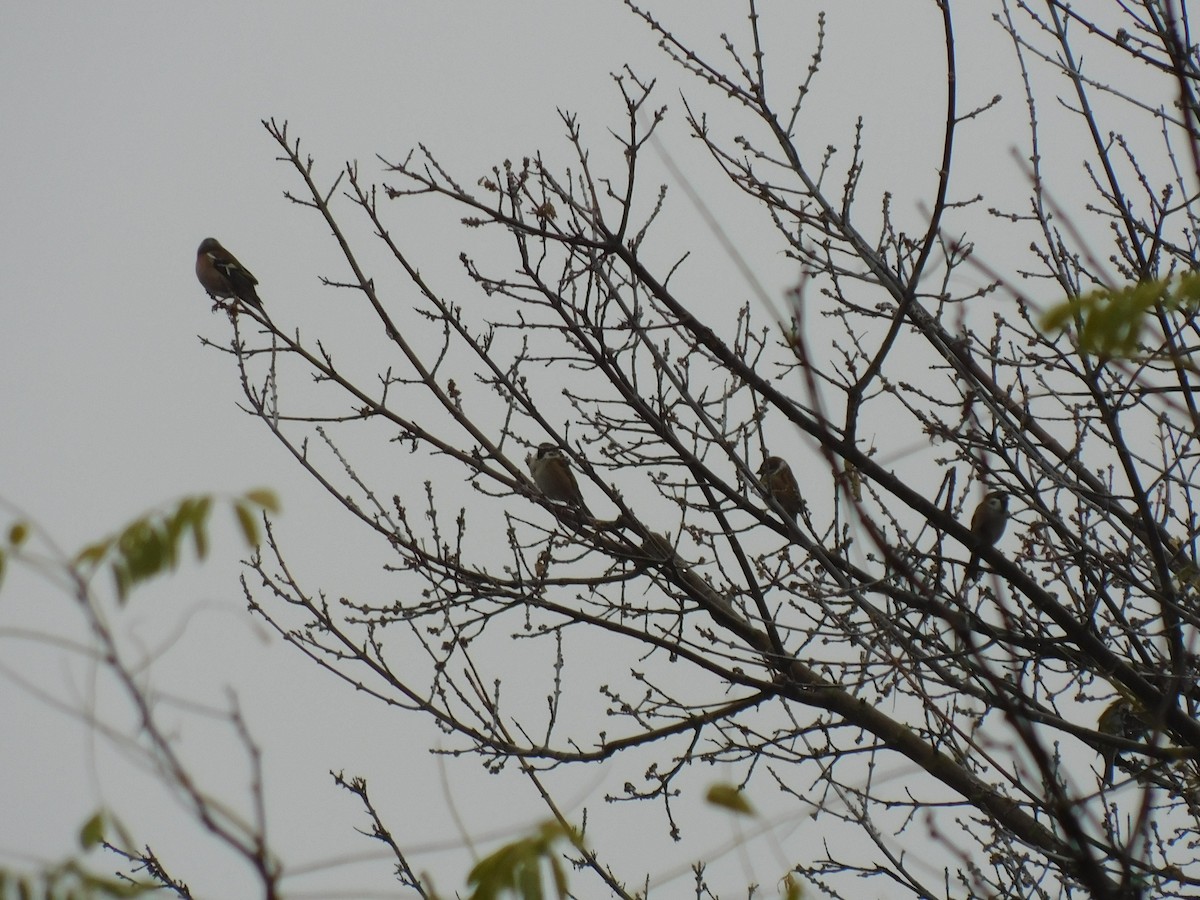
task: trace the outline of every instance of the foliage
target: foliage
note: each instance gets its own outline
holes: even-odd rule
[[[1069,300],[1047,311],[1042,318],[1043,327],[1052,330],[1065,330],[1070,326],[1076,327],[1080,348],[1087,352],[1112,357],[1129,357],[1144,350],[1144,340],[1148,325],[1156,312],[1164,315],[1179,314],[1189,319],[1200,310],[1200,273],[1188,272],[1176,277],[1155,279],[1115,289],[1100,289]]]
[[[0,900],[40,900],[115,900],[141,896],[161,890],[161,884],[151,881],[136,882],[126,878],[101,875],[90,870],[79,856],[46,866],[34,874],[23,874],[0,867]],[[103,843],[106,826],[115,830],[128,845],[130,839],[118,823],[103,812],[97,812],[80,827],[79,842],[83,855]]]
[[[567,879],[560,854],[553,845],[563,840],[577,846],[581,840],[577,834],[554,821],[543,825],[532,835],[507,844],[478,862],[467,876],[467,883],[472,889],[471,900],[498,900],[506,895],[531,900],[540,900],[547,895],[542,879],[543,868],[549,871],[552,895],[562,900],[568,896]]]
[[[146,580],[176,569],[189,538],[199,559],[207,558],[210,513],[215,503],[226,499],[205,494],[186,497],[175,505],[139,516],[116,534],[88,546],[71,558],[61,557],[53,540],[30,521],[21,519],[8,526],[6,547],[0,548],[0,572],[14,560],[67,589],[96,646],[76,648],[95,664],[95,671],[110,676],[136,714],[138,737],[127,744],[117,739],[121,748],[155,771],[207,831],[252,862],[270,885],[278,869],[256,823],[244,823],[223,804],[203,792],[176,750],[176,740],[160,726],[155,692],[144,683],[144,665],[128,659],[92,586],[93,575],[106,566],[112,574],[117,601],[123,605],[131,590]],[[171,878],[148,846],[140,848],[112,814],[102,809],[89,818],[79,829],[80,854],[29,873],[0,867],[0,898],[77,898],[81,900],[134,897],[168,888],[180,897],[191,897],[186,885]],[[260,512],[278,512],[280,506],[273,492],[259,488],[227,499],[247,546],[257,547],[260,535],[257,518]],[[89,867],[84,857],[99,846],[134,864],[145,877],[99,875]],[[230,717],[254,764],[257,754],[236,711]],[[96,728],[102,736],[115,740],[115,730],[106,722]],[[34,553],[29,547],[37,537],[50,553]],[[95,726],[91,711],[80,713]]]
[[[86,577],[107,564],[113,578],[118,600],[125,601],[131,589],[141,582],[177,568],[184,542],[190,537],[197,559],[204,560],[208,552],[207,528],[214,498],[207,494],[183,498],[173,510],[151,512],[129,523],[117,534],[84,548],[74,560]],[[258,489],[229,500],[246,544],[255,547],[260,541],[256,511],[279,512],[276,496],[268,490]]]

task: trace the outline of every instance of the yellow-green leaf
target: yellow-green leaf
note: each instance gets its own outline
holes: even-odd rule
[[[130,587],[133,581],[132,577],[125,566],[119,562],[115,562],[111,568],[114,579],[117,596],[119,601],[123,603],[127,596]]]
[[[276,493],[268,489],[253,489],[245,493],[243,499],[271,513],[277,514],[280,510],[280,506]]]
[[[189,534],[198,560],[206,559],[209,550],[208,525],[214,500],[210,495],[184,497],[173,509],[150,513],[131,522],[117,535],[85,547],[76,557],[76,565],[94,568],[109,560],[118,598],[124,600],[132,588],[142,581],[176,568],[184,551],[184,542]],[[248,493],[246,499],[231,500],[240,527],[249,544],[256,546],[260,538],[255,509],[278,509],[278,502],[273,492],[261,488]]]
[[[76,564],[89,564],[93,566],[97,565],[108,553],[113,543],[112,538],[104,541],[91,545],[83,549],[76,557]]]
[[[706,795],[706,799],[710,804],[728,809],[743,815],[755,815],[754,811],[742,792],[735,786],[727,784],[715,784],[710,787]]]
[[[549,867],[556,896],[560,898],[567,896],[566,875],[559,864],[554,844],[564,836],[578,847],[579,839],[574,832],[554,822],[544,823],[533,835],[505,845],[478,862],[468,875],[467,882],[472,887],[471,900],[492,900],[501,896],[514,895],[525,900],[540,900],[545,894],[542,875],[544,863]]]
[[[785,900],[801,900],[804,891],[799,883],[790,873],[784,877],[784,894]]]
[[[8,537],[10,545],[14,547],[18,547],[27,539],[29,530],[27,523],[21,522],[16,522],[10,527]]]
[[[79,835],[80,846],[85,850],[89,850],[104,840],[104,818],[103,813],[98,811],[81,827]]]
[[[209,547],[206,521],[201,520],[194,524],[192,530],[193,543],[196,555],[199,560],[206,559]]]
[[[207,535],[207,523],[212,504],[212,498],[205,496],[192,499],[188,506],[187,513],[187,521],[190,523],[195,551],[198,559],[202,560],[206,558],[209,546]]]
[[[520,892],[519,896],[526,900],[542,900],[543,896],[541,875],[537,861],[534,860],[518,871],[518,888]]]
[[[257,521],[253,512],[244,504],[240,502],[235,502],[234,509],[237,519],[247,543],[254,548],[259,544]]]
[[[1148,319],[1147,313],[1159,308],[1172,311],[1195,307],[1200,296],[1200,273],[1188,272],[1176,278],[1153,279],[1113,289],[1102,289],[1068,299],[1045,312],[1042,317],[1042,326],[1048,330],[1065,330],[1073,325],[1077,329],[1079,345],[1087,351],[1106,355],[1129,356],[1138,351]]]

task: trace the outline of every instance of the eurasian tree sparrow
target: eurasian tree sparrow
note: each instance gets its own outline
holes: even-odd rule
[[[767,456],[758,471],[764,490],[783,510],[794,521],[804,505],[797,482],[787,462],[778,456]]]
[[[1004,533],[1008,519],[1008,493],[997,490],[988,493],[977,507],[972,517],[970,529],[974,538],[971,555],[965,574],[966,581],[974,581],[980,574],[980,552],[982,548],[994,546]]]

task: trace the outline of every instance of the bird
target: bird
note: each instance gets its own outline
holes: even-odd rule
[[[568,462],[561,449],[553,443],[545,442],[537,446],[536,454],[530,455],[526,460],[536,485],[545,497],[551,500],[568,504],[577,508],[588,517],[593,516],[583,499],[577,480]]]
[[[996,489],[987,494],[977,507],[972,517],[970,528],[972,535],[971,555],[965,574],[966,581],[974,581],[980,574],[980,551],[985,548],[994,546],[1004,533],[1008,519],[1008,493]]]
[[[201,285],[213,299],[228,299],[235,298],[262,311],[262,303],[255,290],[258,280],[241,263],[214,238],[209,237],[203,240],[197,251],[196,273]]]
[[[796,480],[788,463],[779,456],[766,456],[757,473],[762,480],[762,486],[768,496],[776,502],[794,522],[804,504]]]
[[[1131,702],[1123,697],[1119,697],[1105,708],[1100,715],[1097,724],[1097,731],[1103,734],[1129,740],[1143,740],[1149,735],[1149,728],[1147,723]],[[1120,751],[1116,746],[1105,745],[1100,749],[1105,766],[1103,776],[1103,783],[1110,786],[1113,782],[1113,770]]]
[[[1187,545],[1175,538],[1168,536],[1164,543],[1170,554],[1167,560],[1168,567],[1178,581],[1180,588],[1193,588],[1200,587],[1200,569],[1193,561],[1192,553]]]

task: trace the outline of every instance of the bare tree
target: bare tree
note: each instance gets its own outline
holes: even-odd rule
[[[801,150],[807,102],[822,89],[824,18],[789,51],[812,60],[802,84],[773,83],[757,4],[720,63],[693,50],[650,12],[628,4],[699,88],[682,100],[686,121],[759,229],[715,229],[733,259],[751,242],[771,241],[794,262],[794,292],[716,309],[693,295],[697,261],[662,224],[672,203],[703,217],[706,189],[683,202],[645,176],[665,117],[652,83],[627,70],[614,77],[627,117],[597,144],[574,115],[561,114],[572,163],[554,167],[535,150],[480,177],[451,174],[424,145],[370,181],[357,164],[326,180],[284,123],[265,123],[302,185],[291,196],[332,230],[350,273],[326,282],[372,314],[378,353],[341,348],[289,325],[286,303],[236,311],[228,352],[242,373],[249,410],[394,555],[379,598],[328,598],[296,578],[273,534],[244,589],[253,609],[321,667],[379,698],[381,710],[414,709],[432,717],[486,767],[517,766],[566,822],[544,773],[638,754],[646,774],[619,798],[659,803],[669,832],[690,837],[675,812],[709,762],[725,762],[748,797],[782,793],[845,840],[788,848],[793,873],[831,896],[896,896],[1195,896],[1198,803],[1196,476],[1200,415],[1193,395],[1196,304],[1174,277],[1197,268],[1200,62],[1182,2],[1073,5],[1000,0],[995,18],[1026,92],[1028,132],[1004,136],[1024,164],[1025,196],[958,179],[960,141],[987,131],[1001,99],[961,98],[954,4],[940,0],[945,59],[941,153],[931,191],[899,208],[890,194],[866,197],[859,178],[874,152],[858,131],[846,162]],[[396,230],[427,215],[431,199],[458,212],[472,297],[431,282]],[[627,871],[620,846],[577,851],[587,874],[615,896],[637,896],[646,875]],[[1130,352],[1099,348],[1088,334],[1132,284],[1151,294],[1143,310],[1119,318]],[[404,282],[371,270],[342,222],[363,217]],[[375,481],[367,471],[388,445],[413,477]],[[376,809],[365,782],[347,782],[387,837],[388,809]],[[1071,163],[1048,165],[1043,149],[1069,131]],[[1068,300],[1065,331],[1042,326],[1041,310]],[[716,123],[735,116],[753,123],[730,139]],[[972,511],[988,490],[997,494],[972,525]],[[393,841],[403,880],[418,883]],[[973,554],[983,577],[965,577]]]

